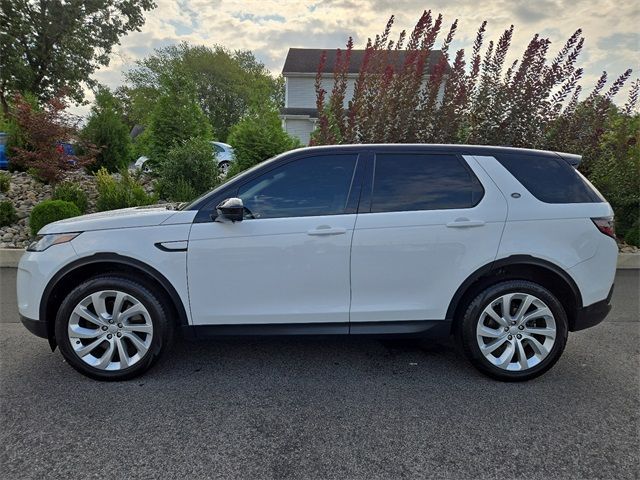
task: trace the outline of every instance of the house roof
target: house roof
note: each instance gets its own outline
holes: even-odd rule
[[[287,55],[282,72],[283,75],[295,73],[317,73],[320,60],[323,51],[326,51],[327,55],[324,72],[329,73],[334,71],[337,54],[337,49],[319,49],[297,48],[290,48]],[[348,73],[357,74],[364,59],[365,50],[352,50]],[[402,66],[407,50],[393,50],[389,52],[390,63],[397,67]],[[429,56],[429,70],[433,69],[443,56],[441,50],[433,50]],[[451,68],[447,63],[447,71]]]

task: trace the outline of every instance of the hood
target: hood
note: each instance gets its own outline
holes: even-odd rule
[[[178,216],[172,223],[190,223],[195,215],[196,211],[175,211],[172,204],[137,207],[101,212],[62,220],[51,223],[42,228],[38,233],[43,234],[63,233],[125,228],[157,226],[165,222],[171,217]]]

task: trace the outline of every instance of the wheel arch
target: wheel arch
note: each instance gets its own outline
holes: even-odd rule
[[[96,275],[111,272],[135,277],[165,292],[170,300],[170,304],[178,326],[188,325],[188,319],[185,307],[176,289],[164,275],[151,266],[139,260],[114,253],[99,253],[75,260],[58,271],[52,278],[44,289],[39,308],[39,318],[46,322],[48,338],[52,350],[56,349],[57,343],[55,337],[55,316],[62,301],[71,288],[86,279]]]
[[[456,329],[465,308],[481,291],[490,286],[505,280],[518,279],[534,281],[546,288],[556,295],[564,308],[569,322],[569,330],[573,331],[578,311],[583,305],[581,293],[576,283],[567,272],[557,265],[546,260],[527,255],[516,255],[496,260],[479,268],[468,277],[456,291],[448,307],[446,318],[451,321],[452,333]]]

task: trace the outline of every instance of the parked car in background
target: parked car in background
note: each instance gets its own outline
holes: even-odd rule
[[[231,164],[234,160],[234,156],[233,147],[228,144],[220,142],[211,142],[212,144],[217,158],[219,171],[222,176],[226,176],[229,170]]]
[[[8,167],[8,159],[6,153],[6,143],[9,136],[5,133],[0,131],[0,169],[6,170]]]
[[[75,150],[73,144],[68,142],[58,142],[55,146],[57,152],[68,156],[68,162],[73,165],[77,165],[77,158],[75,154]],[[6,147],[6,143],[8,139],[8,134],[0,131],[0,169],[6,170],[8,167],[8,157]]]
[[[521,381],[539,376],[559,361],[569,334],[600,323],[609,312],[618,250],[614,236],[612,207],[575,168],[581,157],[562,153],[485,146],[407,145],[350,145],[306,148],[287,152],[246,171],[178,211],[163,207],[141,207],[71,218],[46,225],[19,262],[17,281],[19,311],[26,328],[58,347],[70,365],[89,377],[106,380],[129,379],[146,371],[167,348],[175,330],[198,338],[234,334],[298,334],[454,336],[473,365],[484,373],[500,380]]]
[[[226,176],[231,164],[234,160],[233,146],[225,143],[212,141],[211,142],[218,165],[219,172],[222,176]],[[145,156],[140,156],[133,165],[135,169],[149,172],[150,170],[147,165],[149,158]]]

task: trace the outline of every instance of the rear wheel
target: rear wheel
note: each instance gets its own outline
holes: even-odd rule
[[[566,313],[557,298],[549,291],[540,285],[528,281],[515,280],[503,282],[490,287],[478,295],[469,305],[464,315],[459,333],[459,339],[466,354],[476,368],[489,376],[506,381],[523,381],[537,377],[552,367],[560,357],[565,347],[568,333]]]
[[[109,275],[97,277],[86,281],[73,290],[62,303],[56,318],[56,338],[63,356],[72,367],[91,378],[103,380],[125,380],[140,375],[152,366],[171,339],[171,326],[167,317],[166,308],[152,289],[130,278]]]

